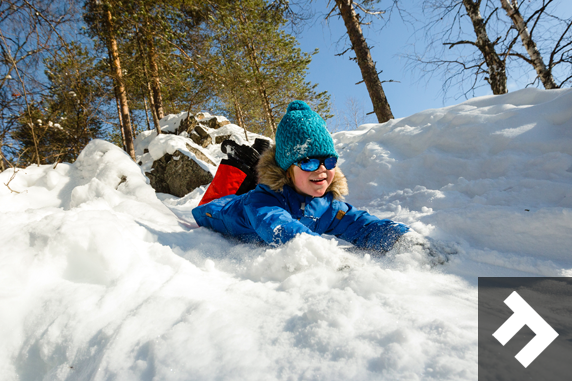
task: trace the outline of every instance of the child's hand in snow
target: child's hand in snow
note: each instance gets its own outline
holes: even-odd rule
[[[399,239],[395,244],[391,251],[399,254],[403,253],[418,252],[422,252],[431,257],[431,261],[434,265],[439,264],[443,264],[449,260],[449,255],[457,253],[457,250],[453,246],[444,244],[423,236],[412,230],[409,231],[399,238]]]

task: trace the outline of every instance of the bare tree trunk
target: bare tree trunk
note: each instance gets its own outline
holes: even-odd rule
[[[237,125],[240,127],[244,127],[244,123],[242,109],[240,105],[236,99],[234,99],[235,115],[237,121]]]
[[[127,152],[127,149],[125,143],[126,142],[125,137],[124,126],[123,119],[121,111],[121,107],[119,93],[116,82],[114,80],[114,91],[119,121],[120,132],[123,145],[123,149]],[[111,61],[111,54],[110,56],[110,63]]]
[[[358,65],[361,71],[362,77],[366,85],[376,115],[379,123],[383,123],[394,118],[382,86],[375,64],[372,59],[369,48],[362,31],[358,17],[352,5],[353,0],[336,0],[337,5],[343,18],[352,47],[356,55]]]
[[[273,116],[268,95],[263,83],[262,82],[259,86],[259,93],[263,101],[263,105],[267,120],[269,123],[272,131],[272,135],[275,136],[277,128],[277,126]]]
[[[0,172],[1,172],[5,171],[8,167],[9,166],[9,162],[6,160],[4,155],[1,150],[4,144],[2,140],[4,139],[0,140]]]
[[[111,13],[108,8],[106,11],[106,18],[108,30],[108,48],[110,52],[113,75],[119,97],[121,120],[123,128],[125,147],[129,155],[135,160],[135,152],[134,148],[132,128],[130,120],[126,91],[122,78],[122,74],[118,50],[117,42],[113,34],[112,19]]]
[[[28,101],[28,93],[24,82],[21,76],[16,62],[12,54],[4,36],[4,35],[0,29],[0,36],[5,46],[5,50],[4,54],[8,60],[11,64],[17,75],[19,81],[22,87],[25,102],[29,120],[28,125],[31,131],[35,149],[36,162],[39,167],[40,165],[40,158],[38,146],[38,143],[35,132],[34,127],[30,104]]]
[[[489,39],[486,29],[486,24],[479,10],[480,1],[475,2],[471,0],[462,0],[465,8],[472,22],[477,39],[475,43],[476,47],[480,50],[487,65],[489,74],[488,81],[493,92],[496,95],[504,94],[508,92],[505,62],[500,58],[496,52],[494,44]]]
[[[253,65],[252,69],[254,73],[258,89],[258,92],[262,101],[264,110],[266,117],[268,123],[271,129],[272,136],[275,136],[277,127],[276,123],[273,116],[269,98],[264,82],[260,78],[262,74],[259,65],[254,47],[250,43],[246,43],[246,47],[249,52],[249,56],[252,64]]]
[[[156,113],[159,120],[163,118],[164,116],[162,97],[160,85],[159,72],[157,62],[157,55],[152,36],[147,36],[147,49],[151,78],[151,86],[153,98],[153,103],[155,107]]]
[[[262,102],[266,118],[267,121],[271,129],[272,137],[274,137],[276,133],[277,126],[273,116],[269,98],[266,87],[264,83],[261,79],[262,74],[260,68],[257,57],[256,51],[253,45],[247,40],[243,36],[243,40],[242,42],[246,49],[247,49],[252,66],[252,70],[254,75],[258,90],[258,92]],[[246,21],[243,14],[239,12],[239,15],[241,22],[245,23]]]
[[[239,102],[238,102],[234,93],[233,94],[233,100],[235,108],[235,114],[238,125],[238,126],[243,127],[246,141],[249,141],[246,128],[244,121],[242,109]]]
[[[151,87],[151,85],[148,80],[146,66],[145,68],[145,72],[147,88],[151,112],[156,131],[158,135],[162,133],[162,131],[160,125],[160,119],[158,115],[157,116],[157,111],[153,98],[153,93]]]
[[[144,105],[146,120],[147,126],[149,131],[150,130],[151,130],[150,122],[148,114],[148,109],[146,97],[144,95]]]
[[[144,57],[144,51],[141,42],[140,38],[138,36],[137,41],[141,57],[143,61],[143,66],[148,95],[152,117],[157,134],[161,134],[162,132],[159,122],[161,118],[158,117],[157,110],[155,104],[152,88],[149,79],[147,68]],[[160,97],[160,91],[159,94]],[[162,112],[162,106],[161,109]]]
[[[518,32],[522,42],[527,52],[531,59],[532,64],[538,76],[546,89],[553,89],[558,88],[552,76],[551,68],[547,68],[539,51],[536,44],[530,34],[522,16],[519,11],[517,0],[511,0],[511,3],[507,0],[500,0],[503,8],[511,19]]]

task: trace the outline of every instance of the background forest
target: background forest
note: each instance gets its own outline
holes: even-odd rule
[[[492,94],[507,93],[507,78],[517,76],[534,79],[524,84],[549,89],[569,87],[572,79],[572,20],[562,15],[557,0],[425,0],[412,3],[398,1],[304,0],[167,0],[163,1],[67,0],[4,0],[0,5],[0,168],[74,161],[90,139],[102,138],[121,146],[134,158],[133,137],[139,130],[156,129],[160,133],[159,120],[169,113],[208,111],[226,117],[239,126],[272,137],[287,104],[294,99],[303,99],[326,119],[333,116],[330,97],[307,79],[309,65],[315,52],[302,52],[296,37],[308,25],[322,19],[340,18],[346,27],[345,46],[339,51],[358,65],[378,123],[394,118],[383,88],[384,81],[379,78],[383,64],[373,62],[363,28],[375,28],[384,34],[384,27],[397,18],[411,25],[419,42],[408,56],[409,63],[420,78],[439,77],[445,91],[460,92],[468,96],[478,87],[487,86]],[[349,115],[348,125],[357,125],[358,106],[352,105]],[[317,2],[325,10],[321,15],[313,11]]]

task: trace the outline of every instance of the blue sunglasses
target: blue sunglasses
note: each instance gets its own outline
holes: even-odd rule
[[[326,169],[330,170],[335,168],[337,163],[337,158],[333,156],[325,158],[305,158],[294,164],[304,171],[308,172],[312,172],[316,170],[323,164]]]

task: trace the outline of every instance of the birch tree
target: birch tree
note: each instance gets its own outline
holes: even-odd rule
[[[408,56],[411,64],[419,69],[423,76],[431,77],[436,73],[443,78],[442,93],[447,94],[451,88],[461,92],[464,96],[473,95],[475,90],[483,86],[488,86],[493,94],[503,94],[507,92],[507,61],[508,57],[507,38],[498,27],[498,12],[488,1],[474,0],[424,0],[423,5],[423,11],[427,18],[423,27],[420,31],[426,44],[423,52]]]
[[[554,78],[552,71],[553,67],[567,60],[570,64],[570,49],[572,42],[569,33],[572,23],[571,19],[563,22],[566,24],[562,34],[556,33],[557,38],[553,48],[549,53],[549,61],[547,65],[533,37],[533,33],[541,17],[544,16],[548,6],[552,3],[552,0],[543,1],[540,7],[533,8],[532,16],[526,21],[520,11],[520,6],[517,0],[500,0],[502,7],[512,22],[515,29],[528,55],[528,57],[514,53],[512,54],[523,59],[533,67],[538,77],[545,89],[554,89],[559,87]],[[553,21],[564,21],[554,17]],[[532,28],[527,27],[529,23],[532,24]],[[558,60],[559,54],[562,60]]]
[[[494,42],[490,40],[486,28],[487,22],[482,16],[480,10],[481,0],[463,0],[463,4],[467,14],[470,17],[476,37],[476,41],[460,41],[452,43],[444,43],[451,48],[457,44],[465,43],[472,44],[478,48],[486,64],[488,72],[487,82],[489,83],[493,94],[497,95],[507,93],[506,61],[502,59],[497,52],[495,46],[498,39]]]

